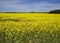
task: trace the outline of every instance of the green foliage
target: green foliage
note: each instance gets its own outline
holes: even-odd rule
[[[53,10],[48,13],[60,14],[60,10]]]

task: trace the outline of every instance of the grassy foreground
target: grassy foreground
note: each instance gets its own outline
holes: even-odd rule
[[[59,14],[55,14],[41,13],[15,13],[17,14],[13,13],[0,13],[0,43],[60,43],[60,15]]]

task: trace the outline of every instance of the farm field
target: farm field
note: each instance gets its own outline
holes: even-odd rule
[[[0,43],[60,43],[60,14],[55,14],[41,13],[0,13]]]

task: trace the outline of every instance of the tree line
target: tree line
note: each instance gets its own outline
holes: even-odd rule
[[[58,14],[60,14],[60,9],[58,10],[53,10],[49,11],[49,13]]]

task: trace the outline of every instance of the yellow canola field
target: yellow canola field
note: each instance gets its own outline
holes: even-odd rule
[[[60,43],[60,14],[55,14],[41,13],[0,13],[0,43]]]

